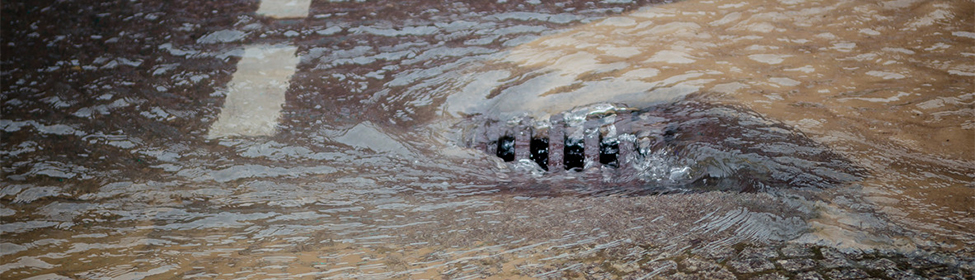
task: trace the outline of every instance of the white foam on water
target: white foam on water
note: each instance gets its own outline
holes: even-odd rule
[[[769,64],[778,64],[783,62],[787,58],[792,56],[790,55],[765,54],[756,54],[752,55],[747,56],[752,60],[756,61]]]
[[[737,93],[736,92],[741,89],[748,88],[748,85],[742,83],[736,82],[730,82],[732,83],[727,83],[715,85],[711,90],[717,92],[729,94]]]
[[[639,69],[631,70],[621,75],[621,77],[628,79],[640,79],[651,78],[656,76],[661,72],[657,69],[653,68],[641,68]]]
[[[44,228],[58,226],[61,224],[57,222],[46,221],[42,221],[32,220],[34,221],[20,222],[16,222],[10,223],[0,224],[0,234],[9,233],[21,233],[30,231],[39,228]]]
[[[708,34],[699,32],[702,28],[699,24],[691,22],[672,22],[655,26],[640,33],[639,35],[650,36],[669,36],[667,35],[678,37],[696,37]]]
[[[79,130],[72,126],[63,124],[59,124],[45,125],[32,120],[28,121],[19,121],[5,120],[0,120],[0,130],[7,132],[12,132],[19,131],[22,127],[33,126],[36,131],[43,134],[70,135],[82,136],[86,134],[85,132]]]
[[[248,164],[244,165],[238,165],[216,170],[201,168],[183,169],[176,173],[179,176],[186,177],[198,182],[213,180],[220,183],[224,183],[245,178],[264,178],[287,177],[294,177],[321,174],[328,174],[336,172],[336,169],[328,166],[298,167],[289,168],[283,167],[272,167],[260,165]]]
[[[172,265],[166,265],[168,266],[163,266],[155,268],[149,270],[144,272],[138,271],[129,272],[125,274],[111,278],[113,279],[124,280],[128,280],[143,279],[150,276],[167,272],[176,268]]]
[[[20,257],[16,262],[12,262],[0,265],[0,273],[15,269],[22,268],[30,268],[47,269],[54,268],[55,265],[50,264],[39,259],[34,257]]]
[[[772,77],[774,78],[769,78],[769,81],[776,84],[790,87],[799,85],[801,82],[789,78],[781,77]]]
[[[258,9],[255,14],[276,18],[304,18],[308,17],[311,0],[262,0]]]
[[[582,20],[586,17],[580,15],[566,14],[567,13],[559,14],[553,14],[530,12],[508,12],[490,16],[489,18],[503,21],[506,20],[515,20],[530,21],[535,20],[560,24],[564,24]]]
[[[57,187],[31,187],[22,192],[20,192],[14,200],[15,203],[27,203],[47,197],[51,197],[63,195],[61,188]]]
[[[225,43],[236,42],[244,39],[248,34],[248,33],[242,31],[234,30],[220,30],[208,34],[201,37],[197,39],[197,43],[202,44],[208,44]]]
[[[969,93],[960,96],[954,97],[938,97],[922,102],[918,103],[916,106],[921,109],[925,110],[929,110],[943,107],[947,105],[953,105],[957,106],[966,104],[966,101],[975,97],[975,93]]]
[[[811,73],[815,72],[815,68],[813,66],[809,65],[805,65],[805,66],[797,68],[788,69],[784,69],[784,71],[799,71],[805,73]]]
[[[916,19],[912,22],[907,25],[913,29],[920,27],[924,27],[933,25],[939,22],[948,20],[954,17],[953,16],[950,11],[938,9],[922,17]],[[935,7],[941,6],[936,4]]]
[[[738,21],[741,17],[741,13],[737,12],[733,12],[726,15],[720,19],[715,21],[710,22],[709,24],[713,26],[719,26],[726,25],[726,24]]]
[[[342,31],[344,29],[338,26],[332,26],[325,29],[315,31],[316,34],[327,36],[328,35],[332,35]]]
[[[915,52],[907,49],[901,48],[882,48],[883,51],[900,53],[905,54],[911,55],[915,54]]]
[[[952,35],[961,37],[972,38],[970,39],[975,39],[975,32],[959,31],[955,31],[951,33],[953,34]]]
[[[72,278],[60,275],[53,273],[48,273],[50,274],[45,274],[32,277],[28,278],[25,278],[25,280],[70,280],[74,278]]]
[[[906,78],[906,76],[901,74],[897,73],[882,71],[869,71],[865,73],[870,76],[879,77],[885,80],[894,79],[901,79]]]
[[[920,1],[921,0],[894,0],[892,1],[886,1],[881,3],[884,8],[889,9],[900,9],[909,7]]]
[[[597,23],[597,25],[623,27],[636,25],[636,21],[631,18],[625,17],[611,17]]]
[[[5,243],[0,243],[0,256],[12,254],[22,251],[29,249],[27,248],[29,247],[17,244],[4,242]]]
[[[749,5],[750,4],[746,2],[740,2],[738,3],[730,4],[726,4],[716,7],[719,9],[739,8],[744,7]]]
[[[656,53],[651,58],[647,60],[648,63],[659,62],[663,62],[673,64],[685,64],[694,63],[696,60],[692,58],[689,54],[683,52],[667,50],[663,50]]]
[[[267,142],[253,143],[251,145],[237,146],[240,150],[239,154],[244,157],[255,158],[263,158],[275,160],[301,159],[324,160],[333,160],[342,155],[340,153],[324,152],[315,152],[305,147],[297,146],[290,146],[272,141]]]
[[[953,75],[966,76],[971,76],[969,77],[975,76],[975,72],[966,72],[958,70],[949,70],[948,73]]]
[[[252,225],[254,220],[260,220],[274,217],[279,215],[272,212],[262,213],[238,214],[226,212],[222,212],[210,216],[184,223],[172,223],[157,227],[160,229],[167,230],[205,229],[220,228],[231,228],[242,227]]]
[[[367,33],[375,35],[392,37],[401,36],[421,36],[435,34],[441,31],[440,29],[434,26],[413,26],[398,28],[383,28],[368,26],[359,27],[350,29],[350,32],[357,33]]]
[[[856,47],[856,43],[850,42],[839,42],[841,43],[837,43],[833,44],[833,47],[831,48],[841,52],[848,52],[852,51],[852,49]]]
[[[675,9],[671,9],[656,7],[644,7],[638,11],[630,14],[630,16],[642,18],[648,18],[669,17],[674,17],[677,11]]]
[[[293,46],[270,45],[247,46],[237,67],[237,71],[228,85],[226,91],[226,99],[217,121],[213,123],[209,131],[208,139],[231,136],[268,136],[274,133],[289,84],[289,79],[294,73],[299,60],[296,54],[297,48]]]
[[[644,53],[641,48],[633,47],[619,47],[605,46],[601,46],[596,48],[605,53],[605,54],[623,58],[627,58]]]
[[[902,97],[906,97],[911,95],[910,93],[900,92],[897,95],[886,98],[844,98],[839,100],[858,100],[872,102],[877,102],[886,103],[890,102],[899,101]]]
[[[873,29],[866,28],[864,29],[860,29],[859,32],[868,35],[874,35],[872,36],[880,35],[881,33]]]
[[[13,215],[17,213],[17,210],[10,209],[2,206],[0,206],[0,217],[4,217]]]

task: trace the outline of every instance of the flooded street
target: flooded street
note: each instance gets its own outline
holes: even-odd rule
[[[332,279],[657,279],[973,279],[975,258],[975,2],[894,0],[590,1],[343,1],[333,0],[101,1],[41,0],[2,4],[0,141],[0,279],[171,279],[175,278]]]

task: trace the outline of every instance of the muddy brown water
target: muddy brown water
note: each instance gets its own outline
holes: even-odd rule
[[[114,278],[517,278],[560,277],[580,264],[620,258],[655,259],[672,251],[704,255],[740,244],[812,243],[844,249],[944,252],[968,259],[975,237],[975,88],[975,34],[971,1],[879,1],[800,0],[694,1],[671,3],[628,1],[539,3],[535,1],[459,2],[312,2],[308,19],[276,19],[255,15],[256,1],[173,2],[169,1],[34,1],[2,5],[2,186],[0,190],[0,275],[3,279]],[[500,120],[527,117],[539,119],[597,103],[615,103],[637,108],[691,108],[731,108],[755,117],[737,127],[720,127],[727,122],[687,114],[681,127],[694,130],[700,119],[712,133],[680,141],[700,156],[725,159],[723,167],[742,164],[756,170],[783,163],[785,174],[822,176],[838,169],[857,175],[800,186],[747,173],[725,173],[738,187],[759,182],[768,186],[756,191],[592,192],[620,175],[611,170],[547,173],[466,147],[457,125],[475,113]],[[300,61],[290,81],[274,136],[206,138],[226,99],[220,92],[234,76],[244,45],[285,43],[296,47]],[[701,163],[684,157],[671,157],[672,162],[643,162],[644,172]],[[783,151],[784,146],[823,150],[824,158]],[[636,187],[654,186],[644,176]]]

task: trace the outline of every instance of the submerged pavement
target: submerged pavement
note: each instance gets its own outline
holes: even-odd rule
[[[955,1],[690,1],[666,4],[635,1],[350,2],[285,0],[281,1],[35,1],[2,5],[2,81],[0,221],[0,279],[123,278],[585,278],[752,278],[837,279],[972,278],[975,239],[972,104],[972,3]],[[747,112],[739,129],[705,115],[688,114],[681,127],[719,127],[699,134],[687,130],[687,142],[720,143],[718,152],[694,145],[695,163],[724,168],[707,172],[736,182],[773,184],[759,192],[709,191],[653,193],[590,192],[613,181],[615,170],[547,172],[465,147],[463,120],[477,115],[501,121],[529,116],[539,119],[594,103],[619,103],[639,108],[675,106],[677,101],[733,107]],[[810,180],[835,176],[846,165],[865,171],[854,180]],[[801,167],[785,173],[739,172],[780,166]],[[822,152],[837,155],[821,163],[798,155]],[[666,169],[668,163],[643,161],[640,170]],[[645,179],[639,187],[657,186]]]

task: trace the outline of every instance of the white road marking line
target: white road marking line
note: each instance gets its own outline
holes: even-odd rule
[[[262,0],[258,9],[256,12],[257,14],[275,18],[304,18],[308,17],[311,0]]]
[[[238,63],[236,72],[227,86],[225,102],[218,118],[211,126],[208,135],[210,139],[229,136],[268,136],[274,134],[285,98],[291,76],[295,73],[299,59],[296,55],[297,47],[282,45],[257,45],[246,47],[242,58]]]

